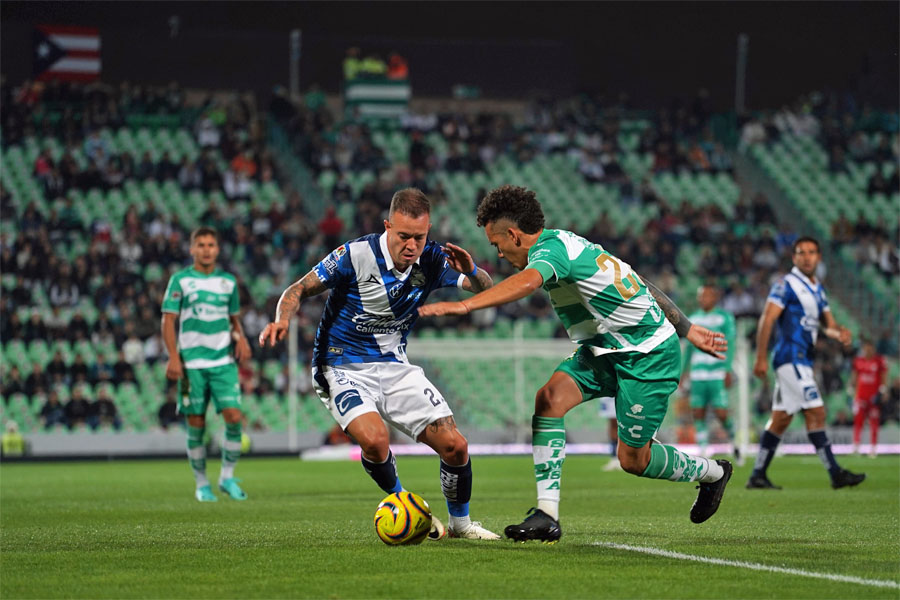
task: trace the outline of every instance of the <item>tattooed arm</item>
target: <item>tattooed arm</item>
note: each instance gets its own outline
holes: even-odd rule
[[[260,334],[259,339],[260,347],[265,346],[267,341],[271,347],[283,339],[287,332],[290,320],[297,311],[302,300],[323,293],[327,288],[314,271],[310,271],[304,277],[287,288],[280,297],[276,310],[275,322],[267,324],[264,330]]]
[[[685,337],[692,344],[700,350],[724,361],[727,348],[727,340],[723,333],[711,331],[699,325],[694,325],[669,297],[648,280],[642,278],[651,294],[656,300],[666,317],[674,327],[679,337]]]
[[[492,279],[488,273],[482,269],[478,269],[476,274],[473,276],[466,277],[462,285],[462,289],[475,293],[478,293],[492,287],[493,284]]]
[[[677,334],[681,337],[686,337],[691,327],[692,323],[670,298],[650,281],[642,277],[643,280],[651,294],[656,300],[669,322],[674,326]]]

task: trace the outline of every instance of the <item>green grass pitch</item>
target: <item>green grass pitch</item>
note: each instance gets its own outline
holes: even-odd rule
[[[705,524],[693,525],[687,516],[696,492],[692,484],[639,479],[621,472],[601,472],[605,457],[574,456],[566,460],[562,489],[562,540],[553,546],[446,539],[413,547],[386,547],[376,538],[371,519],[382,495],[357,463],[253,458],[241,461],[237,470],[251,499],[240,504],[223,497],[215,504],[200,504],[193,499],[193,483],[186,460],[29,464],[6,464],[0,467],[0,598],[17,598],[547,598],[900,598],[900,457],[842,458],[845,467],[868,472],[869,479],[856,489],[832,490],[817,457],[776,457],[770,477],[786,487],[782,492],[744,489],[750,465],[737,469],[718,514]],[[535,500],[531,457],[475,457],[472,515],[494,531],[520,519]],[[404,486],[423,495],[442,518],[447,512],[439,489],[437,457],[397,459]],[[889,587],[691,561],[679,557],[646,554],[598,544],[611,543],[832,575],[891,582]],[[219,463],[210,460],[208,471],[214,479]]]

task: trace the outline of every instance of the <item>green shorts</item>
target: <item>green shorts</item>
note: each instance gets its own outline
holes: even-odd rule
[[[233,363],[204,369],[184,369],[185,375],[181,381],[181,389],[182,397],[178,412],[184,415],[205,415],[211,399],[218,415],[226,408],[241,409],[241,397],[237,366]]]
[[[647,354],[636,352],[611,353],[595,356],[584,345],[557,367],[556,371],[564,372],[574,380],[582,391],[584,401],[600,397],[615,397],[619,440],[632,447],[639,448],[647,444],[659,428],[666,414],[669,396],[677,389],[680,375],[681,359],[680,347],[677,336],[673,335]]]
[[[690,404],[691,409],[705,408],[710,407],[714,409],[729,409],[729,401],[724,380],[712,380],[708,381],[691,381]]]

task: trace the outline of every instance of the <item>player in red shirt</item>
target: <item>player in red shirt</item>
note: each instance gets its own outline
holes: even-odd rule
[[[877,453],[876,449],[880,419],[880,403],[885,390],[885,377],[887,370],[887,365],[883,356],[877,354],[874,344],[868,340],[864,340],[862,346],[863,354],[853,360],[850,385],[856,388],[853,403],[854,422],[853,433],[854,452],[858,452],[864,420],[868,415],[871,434],[871,442],[870,457],[875,457]]]

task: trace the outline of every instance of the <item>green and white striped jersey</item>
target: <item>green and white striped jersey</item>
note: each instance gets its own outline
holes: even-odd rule
[[[690,381],[719,381],[725,379],[726,373],[730,372],[735,345],[735,317],[717,306],[708,312],[699,310],[690,315],[689,320],[693,323],[705,327],[711,331],[724,333],[728,344],[725,360],[718,359],[703,352],[696,351],[692,344],[687,344],[683,363],[690,366]]]
[[[185,367],[192,369],[206,369],[232,363],[230,315],[238,314],[240,306],[236,278],[218,268],[208,275],[189,267],[176,273],[170,278],[162,305],[162,311],[177,314],[179,319],[178,347]]]
[[[595,244],[569,231],[545,229],[529,251],[527,268],[532,268],[540,272],[544,280],[543,287],[550,295],[551,303],[573,342],[588,346],[595,355],[616,352],[638,351],[645,354],[676,333],[674,327],[670,324],[644,283],[630,266]]]

